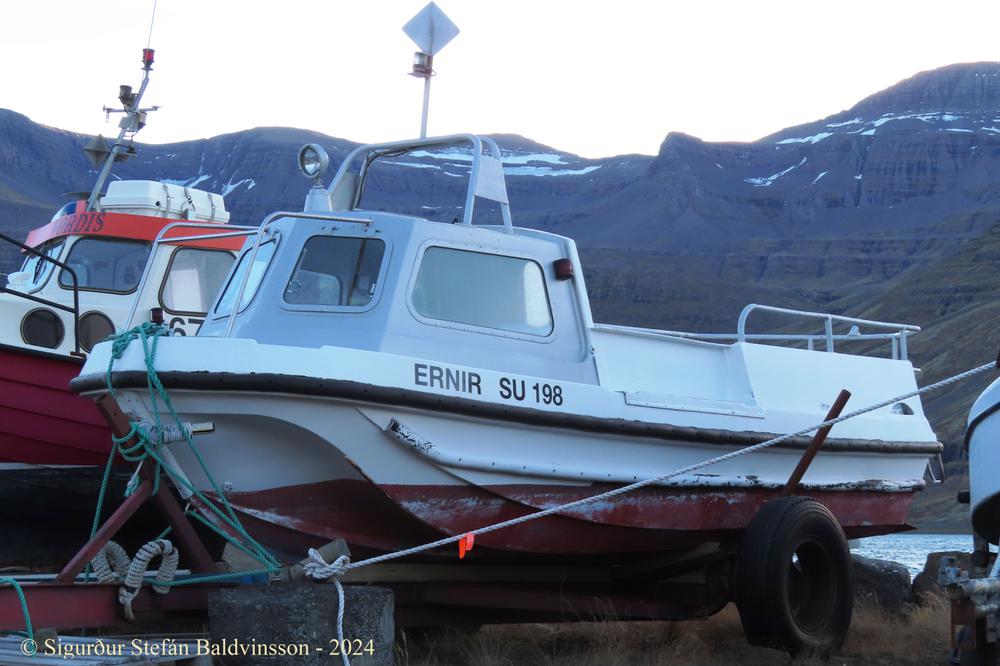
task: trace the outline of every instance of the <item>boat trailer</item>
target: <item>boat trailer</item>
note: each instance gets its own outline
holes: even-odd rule
[[[340,577],[346,584],[383,585],[392,589],[394,623],[399,628],[496,623],[609,618],[620,620],[678,619],[712,615],[730,600],[728,591],[710,579],[724,580],[732,563],[733,548],[719,543],[706,543],[682,553],[663,553],[622,565],[568,564],[505,565],[381,563]],[[227,577],[209,553],[167,483],[154,478],[155,465],[145,464],[139,466],[137,487],[53,579],[43,581],[23,580],[21,586],[0,586],[0,631],[23,631],[27,618],[18,593],[23,590],[32,625],[50,630],[76,630],[122,627],[126,625],[119,599],[120,583],[91,582],[82,572],[145,502],[152,502],[164,516],[194,575],[218,579],[171,587],[168,595],[143,584],[131,604],[138,627],[174,620],[206,620],[214,593],[239,587],[239,582]],[[829,425],[818,430],[779,496],[794,495],[800,480],[831,429]],[[119,440],[132,432],[131,423],[110,394],[98,400],[98,407]],[[653,598],[635,594],[637,582],[646,579],[654,571],[666,587]],[[272,582],[302,580],[302,565],[289,567],[270,577]],[[839,416],[850,395],[844,390],[831,408],[828,420]],[[324,555],[346,551],[346,547],[333,543]]]

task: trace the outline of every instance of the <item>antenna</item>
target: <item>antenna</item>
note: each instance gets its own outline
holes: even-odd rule
[[[426,138],[429,107],[431,77],[435,74],[433,67],[433,57],[459,33],[459,29],[432,0],[404,26],[403,30],[420,49],[414,54],[413,67],[409,75],[424,79],[424,90],[420,138]]]
[[[119,123],[120,132],[114,144],[109,148],[103,137],[98,136],[84,148],[95,167],[103,161],[103,166],[87,202],[86,211],[96,211],[101,192],[110,174],[113,163],[117,161],[124,161],[135,154],[133,143],[134,135],[145,126],[147,113],[159,109],[158,105],[141,109],[139,104],[148,84],[150,71],[154,62],[154,50],[149,47],[142,49],[143,79],[138,92],[134,92],[130,85],[120,85],[118,98],[123,109],[102,108],[108,118],[113,113],[125,114]]]

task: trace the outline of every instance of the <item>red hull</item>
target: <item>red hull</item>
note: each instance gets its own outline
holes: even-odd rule
[[[73,359],[60,359],[0,346],[0,462],[52,465],[98,465],[106,463],[111,444],[109,429],[93,402],[69,391],[69,381],[79,373],[81,363]]]
[[[244,514],[248,529],[267,545],[284,552],[301,554],[306,547],[341,537],[362,553],[394,550],[466,532],[600,492],[604,487],[504,486],[487,490],[468,486],[384,486],[380,490],[365,482],[343,480],[231,495],[231,502]],[[476,537],[477,553],[508,551],[531,554],[595,556],[682,549],[704,542],[735,537],[764,503],[776,496],[776,490],[710,490],[653,488],[594,505],[595,509],[548,517]],[[810,493],[827,506],[841,522],[849,539],[904,530],[913,493],[881,493],[870,491],[827,491]]]

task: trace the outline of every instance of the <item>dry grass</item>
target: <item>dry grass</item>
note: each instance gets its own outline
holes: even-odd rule
[[[682,664],[696,666],[737,665],[742,666],[764,666],[793,663],[785,653],[771,649],[750,647],[744,641],[737,610],[731,605],[709,620],[682,622],[615,622],[489,626],[473,634],[450,632],[431,641],[409,640],[401,643],[399,663],[405,666],[450,666],[458,664],[477,666],[660,666]],[[863,666],[903,664],[909,666],[945,663],[948,644],[948,611],[944,602],[935,599],[913,610],[906,619],[894,618],[868,607],[856,608],[850,634],[842,652],[827,663]],[[817,660],[800,659],[794,662],[798,666],[824,663]]]

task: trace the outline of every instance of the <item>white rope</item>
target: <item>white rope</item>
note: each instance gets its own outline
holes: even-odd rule
[[[160,594],[167,594],[171,589],[169,584],[174,580],[179,560],[179,552],[168,539],[158,539],[147,543],[139,551],[129,566],[122,585],[119,591],[119,601],[123,606],[126,617],[130,622],[135,620],[132,604],[134,598],[138,595],[150,563],[152,559],[158,556],[162,557],[160,566],[153,584],[153,590]]]
[[[332,563],[327,563],[321,554],[315,549],[310,548],[308,555],[309,561],[304,564],[303,568],[306,576],[315,580],[327,580],[332,578],[338,594],[337,635],[341,655],[344,666],[351,666],[345,645],[343,630],[343,621],[345,609],[345,599],[340,577],[345,573],[350,562],[349,556],[341,555]]]
[[[115,583],[125,578],[130,564],[129,558],[123,547],[113,541],[109,541],[92,560],[90,564],[98,580],[103,583]]]

